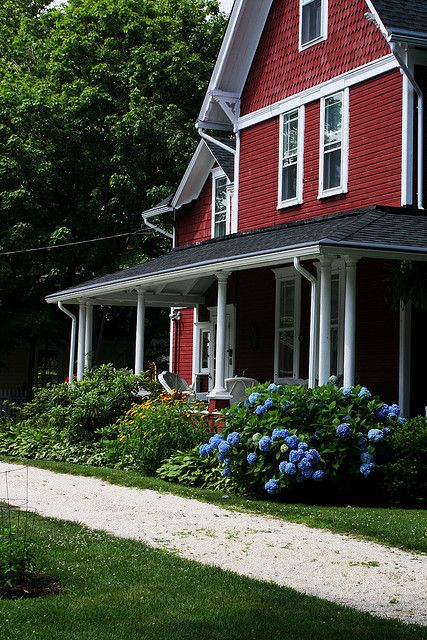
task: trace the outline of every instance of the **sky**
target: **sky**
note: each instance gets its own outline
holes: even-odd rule
[[[220,0],[220,4],[221,8],[224,12],[229,13],[231,10],[233,3],[234,0]]]

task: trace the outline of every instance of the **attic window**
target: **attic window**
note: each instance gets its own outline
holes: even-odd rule
[[[300,50],[304,49],[327,38],[327,0],[300,0]]]
[[[217,169],[212,172],[213,181],[212,186],[212,237],[217,238],[226,236],[229,232],[228,215],[228,208],[227,186],[228,182],[226,176],[221,169]]]

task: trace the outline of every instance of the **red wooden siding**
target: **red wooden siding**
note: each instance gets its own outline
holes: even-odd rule
[[[335,77],[390,53],[390,49],[377,28],[363,16],[368,10],[365,0],[329,0],[328,39],[310,47],[303,51],[299,52],[299,10],[300,0],[274,0],[242,96],[241,114],[245,115]]]
[[[348,193],[318,200],[320,118],[320,101],[307,104],[305,112],[304,159],[304,204],[277,210],[278,183],[279,118],[274,118],[242,131],[241,148],[239,223],[240,231],[306,218],[335,213],[375,204],[400,206],[401,188],[401,152],[402,80],[398,71],[392,71],[350,89],[349,171],[348,176]]]
[[[176,216],[176,235],[175,246],[181,246],[202,241],[211,238],[212,208],[212,179],[210,174],[198,199],[178,210]]]
[[[173,353],[171,370],[185,378],[190,385],[192,381],[192,365],[193,343],[193,333],[194,309],[183,309],[179,311],[181,316],[180,321],[174,322],[173,345]]]

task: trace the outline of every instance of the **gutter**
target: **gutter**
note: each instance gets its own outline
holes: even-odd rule
[[[174,236],[169,232],[149,222],[147,218],[153,216],[147,216],[147,217],[144,215],[142,216],[144,224],[149,228],[165,236],[169,239],[173,240]],[[151,215],[155,215],[157,214],[153,214]]]
[[[70,385],[73,384],[74,372],[74,359],[76,336],[76,327],[77,321],[76,316],[63,306],[63,302],[59,301],[57,302],[58,308],[72,320],[71,329],[70,348],[69,363],[68,382]]]

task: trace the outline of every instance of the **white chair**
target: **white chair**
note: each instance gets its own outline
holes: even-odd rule
[[[189,395],[192,393],[192,389],[184,378],[178,374],[174,373],[170,371],[164,371],[158,375],[158,379],[160,383],[168,393],[176,392],[179,393]]]
[[[297,386],[302,386],[307,387],[308,385],[308,379],[298,378],[280,378],[278,382],[278,384],[284,385]]]
[[[259,384],[259,382],[252,378],[242,377],[226,378],[225,381],[225,385],[227,392],[231,395],[230,406],[231,406],[240,402],[245,399],[245,393],[246,389],[255,386]]]

